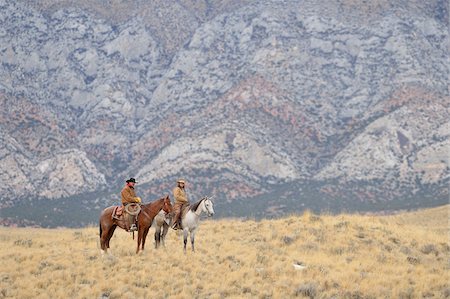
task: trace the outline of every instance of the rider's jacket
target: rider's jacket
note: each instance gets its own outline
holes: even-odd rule
[[[174,197],[175,199],[175,203],[184,204],[182,203],[187,203],[188,201],[185,190],[177,186],[173,190]]]
[[[121,194],[122,204],[125,205],[131,203],[136,203],[140,202],[140,198],[136,196],[134,188],[130,186],[127,185],[122,189]]]

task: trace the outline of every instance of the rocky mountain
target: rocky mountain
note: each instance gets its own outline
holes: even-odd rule
[[[119,202],[118,194],[126,178],[133,176],[139,180],[138,193],[148,201],[170,191],[178,177],[186,177],[191,200],[207,193],[215,197],[219,216],[275,216],[308,208],[320,210],[383,210],[430,206],[448,202],[450,129],[448,79],[448,0],[419,1],[296,1],[100,1],[14,1],[0,0],[0,177],[4,183],[0,186],[1,219],[4,224],[72,225],[93,222],[102,208]]]

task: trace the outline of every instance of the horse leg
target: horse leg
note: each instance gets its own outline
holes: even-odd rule
[[[142,252],[144,249],[144,247],[147,235],[150,228],[151,227],[148,227],[144,229],[142,243]]]
[[[190,234],[190,239],[191,243],[192,251],[195,252],[194,245],[195,237],[196,229],[195,229],[191,231]]]
[[[184,253],[186,253],[186,247],[188,234],[188,230],[186,227],[183,231],[184,237],[183,235],[184,239],[183,237],[184,245]]]
[[[109,250],[110,246],[109,244],[112,237],[117,226],[118,225],[114,225],[110,228],[108,236],[106,240],[106,246]]]
[[[138,237],[137,246],[136,254],[140,252],[139,251],[141,246],[141,243],[143,245],[144,240],[144,233],[146,236],[145,229],[144,225],[140,224],[142,225],[139,225],[138,233]],[[142,249],[143,249],[143,247],[142,245]],[[147,229],[148,231],[148,228]]]
[[[101,252],[103,255],[106,251],[107,250],[105,244],[105,238],[106,232],[102,231],[102,228],[100,231],[100,244]]]
[[[103,254],[107,252],[107,243],[109,239],[108,239],[110,232],[109,232],[111,228],[105,225],[104,227],[101,222],[100,225],[100,246]]]
[[[161,240],[164,247],[165,247],[165,238],[168,232],[169,226],[170,225],[167,225],[164,221],[163,225],[163,229],[161,237]]]
[[[157,249],[159,247],[161,232],[161,226],[160,226],[157,224],[156,223],[154,236],[155,238],[155,248]]]
[[[142,240],[143,230],[140,225],[138,231],[138,236],[137,245],[136,254],[138,254],[140,249],[141,240]]]

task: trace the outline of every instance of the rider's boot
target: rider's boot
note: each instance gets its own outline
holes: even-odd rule
[[[126,231],[130,232],[137,231],[138,229],[135,223],[135,217],[132,215],[128,215],[128,221],[129,229]]]
[[[176,230],[180,229],[179,220],[178,220],[179,218],[179,214],[176,214],[174,217],[172,227],[172,229]]]

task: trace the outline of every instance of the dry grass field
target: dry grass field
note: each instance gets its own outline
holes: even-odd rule
[[[274,220],[252,221],[232,220],[206,220],[201,223],[196,240],[196,251],[183,254],[181,237],[171,230],[168,235],[165,248],[154,250],[153,229],[149,233],[146,250],[141,254],[135,255],[135,243],[127,232],[117,230],[111,242],[111,255],[100,256],[97,227],[69,229],[0,228],[0,298],[287,298],[450,298],[449,274],[450,266],[449,205],[418,212],[387,216],[337,215],[316,215],[311,213]]]

